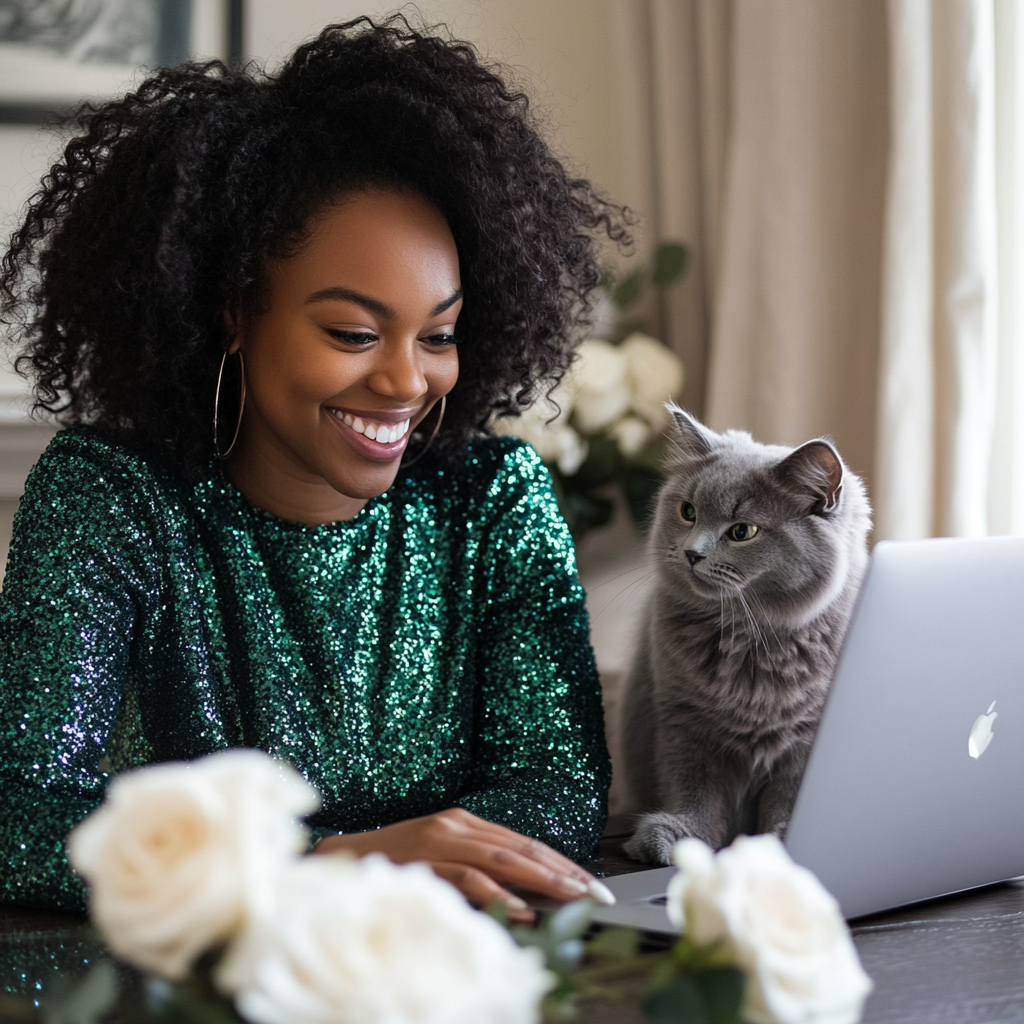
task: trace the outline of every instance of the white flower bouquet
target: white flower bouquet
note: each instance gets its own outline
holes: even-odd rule
[[[635,929],[609,928],[586,943],[592,902],[584,899],[542,916],[536,928],[508,928],[502,907],[486,914],[471,909],[457,891],[421,865],[395,866],[384,858],[302,857],[308,836],[296,819],[317,807],[317,796],[295,770],[256,751],[233,750],[186,764],[159,765],[127,773],[112,781],[106,803],[71,832],[67,845],[70,862],[89,881],[92,918],[116,957],[142,971],[125,982],[109,961],[99,962],[79,984],[43,994],[38,1006],[0,997],[0,1016],[25,1022],[95,1024],[109,1018],[156,1024],[499,1024],[565,1020],[591,1006],[617,1001],[628,1019],[672,1024],[855,1024],[872,984],[862,970],[837,904],[808,871],[793,864],[775,836],[742,837],[717,855],[697,840],[682,840],[674,853],[679,872],[669,887],[669,911],[684,933],[669,952],[643,952]]]
[[[318,807],[318,795],[292,767],[253,750],[230,750],[187,764],[159,765],[127,773],[111,782],[106,803],[72,831],[67,844],[69,860],[90,885],[90,913],[110,949],[121,959],[157,977],[148,983],[146,1002],[154,1020],[242,1020],[264,1024],[531,1024],[553,979],[537,950],[522,949],[495,920],[470,908],[457,891],[421,865],[395,866],[384,858],[301,857],[309,835],[296,819]]]
[[[656,251],[651,265],[635,271],[617,285],[608,278],[606,305],[616,311],[608,327],[609,339],[593,337],[580,343],[575,361],[562,381],[517,416],[500,417],[491,425],[495,433],[518,436],[534,446],[551,471],[561,510],[576,537],[609,521],[615,504],[608,491],[619,488],[633,520],[642,525],[648,515],[650,500],[662,481],[661,438],[668,421],[664,403],[680,396],[684,381],[684,364],[669,348],[642,330],[643,320],[620,323],[621,313],[639,303],[648,287],[667,288],[683,274],[687,251],[676,243],[663,243]]]

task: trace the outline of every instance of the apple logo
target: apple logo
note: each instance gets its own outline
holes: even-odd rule
[[[970,757],[977,759],[985,752],[993,737],[993,723],[998,714],[992,710],[997,702],[993,701],[986,713],[978,716],[970,731],[968,746]]]

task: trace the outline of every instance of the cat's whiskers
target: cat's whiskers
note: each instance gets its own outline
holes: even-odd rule
[[[763,644],[765,655],[771,668],[774,672],[774,662],[768,642],[759,624],[742,591],[737,588],[736,595],[741,603],[748,622],[754,635],[755,645],[755,657],[759,646]]]
[[[636,579],[631,581],[614,594],[607,604],[594,617],[593,621],[596,622],[605,611],[612,609],[617,611],[628,598],[623,597],[630,591],[638,589],[659,572],[657,566]]]
[[[780,650],[782,650],[784,645],[776,632],[763,604],[753,591],[748,591],[747,595],[757,606],[761,613],[761,620],[771,631]]]
[[[625,576],[629,575],[642,569],[650,569],[656,572],[661,564],[658,560],[652,558],[651,560],[640,562],[630,568],[619,573],[604,582],[594,587],[587,588],[588,594],[596,593],[605,587],[610,585]],[[659,552],[650,552],[656,554]]]

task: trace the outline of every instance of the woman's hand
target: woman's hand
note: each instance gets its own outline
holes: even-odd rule
[[[615,899],[601,882],[547,845],[480,818],[461,808],[451,809],[398,823],[373,831],[324,837],[314,849],[315,855],[349,851],[357,857],[379,851],[395,863],[424,862],[439,876],[458,888],[472,904],[483,907],[496,901],[503,902],[511,919],[530,921],[534,917],[526,903],[503,886],[513,886],[561,900],[572,900],[588,894],[603,902],[612,903]]]

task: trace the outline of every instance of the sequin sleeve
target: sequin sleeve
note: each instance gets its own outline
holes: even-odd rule
[[[0,788],[5,799],[0,821],[0,901],[81,910],[85,889],[66,865],[62,842],[70,829],[102,800],[107,777],[100,764],[119,704],[138,608],[135,596],[151,588],[146,581],[144,518],[130,487],[111,478],[117,467],[98,465],[71,439],[44,455],[31,474],[16,519],[0,606]]]
[[[504,468],[493,481],[487,501],[496,514],[480,560],[484,607],[478,630],[480,697],[476,734],[478,738],[474,789],[457,801],[465,808],[485,818],[544,841],[580,863],[591,855],[605,823],[610,769],[605,740],[599,683],[590,641],[584,593],[576,574],[575,553],[569,532],[558,511],[547,470],[531,448],[522,445],[506,455]]]

